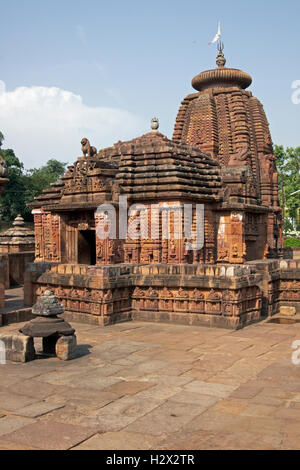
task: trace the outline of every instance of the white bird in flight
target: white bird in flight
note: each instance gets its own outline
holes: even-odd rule
[[[220,39],[221,37],[221,23],[219,20],[218,27],[218,31],[214,38],[210,43],[209,41],[209,45],[213,44],[214,43]]]

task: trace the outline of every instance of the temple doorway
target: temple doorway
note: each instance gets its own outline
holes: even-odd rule
[[[78,232],[78,264],[96,265],[96,245],[95,230],[83,230]]]

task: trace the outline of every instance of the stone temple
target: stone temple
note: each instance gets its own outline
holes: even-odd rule
[[[119,142],[98,152],[83,138],[83,153],[60,180],[31,204],[35,222],[35,262],[29,265],[25,281],[25,302],[30,306],[49,288],[65,306],[65,318],[102,325],[131,320],[174,322],[184,324],[239,328],[278,312],[280,305],[300,306],[300,260],[284,259],[281,210],[278,198],[278,177],[269,126],[262,104],[247,90],[253,79],[243,71],[226,67],[226,60],[220,47],[215,69],[200,73],[191,81],[196,92],[184,98],[178,113],[172,141],[159,132],[157,120],[152,120],[152,131],[128,142]],[[113,212],[116,220],[114,225],[110,216]],[[128,230],[123,233],[127,222]]]

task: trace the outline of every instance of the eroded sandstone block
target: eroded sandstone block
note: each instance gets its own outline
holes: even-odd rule
[[[56,353],[57,357],[61,360],[66,361],[73,359],[75,356],[77,341],[76,335],[72,335],[74,336],[64,336],[58,339],[57,343],[56,344]]]
[[[285,306],[281,306],[280,309],[280,314],[284,316],[289,316],[289,317],[297,315],[296,314],[296,309],[295,307]]]
[[[35,359],[35,352],[34,343],[32,338],[28,336],[18,335],[0,335],[0,341],[4,342],[5,348],[5,354],[6,360],[25,363],[31,361]]]

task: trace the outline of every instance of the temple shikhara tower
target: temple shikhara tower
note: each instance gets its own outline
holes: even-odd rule
[[[268,122],[261,103],[247,90],[252,82],[251,76],[240,70],[228,68],[220,46],[216,68],[199,74],[191,81],[196,92],[184,98],[177,116],[173,138],[169,139],[158,131],[158,120],[152,119],[152,130],[143,136],[97,151],[86,139],[82,139],[83,153],[60,180],[31,204],[35,221],[35,260],[26,273],[25,296],[26,304],[32,304],[49,288],[65,306],[65,318],[103,325],[134,319],[149,321],[168,321],[186,324],[239,328],[276,313],[282,301],[300,305],[300,283],[297,277],[291,278],[290,271],[300,267],[295,260],[283,260],[282,220],[278,197],[278,174]]]
[[[262,259],[267,255],[276,258],[282,246],[281,237],[281,211],[278,198],[278,177],[269,126],[262,104],[247,89],[252,83],[251,76],[240,70],[225,67],[226,60],[220,47],[217,59],[217,69],[202,72],[193,79],[192,85],[199,92],[185,97],[177,116],[173,140],[179,143],[184,143],[200,149],[220,165],[224,187],[222,201],[218,208],[218,261],[227,261],[234,262],[237,252],[239,261]],[[238,216],[242,222],[241,231],[234,233],[232,223]],[[243,232],[243,237],[235,236]]]

